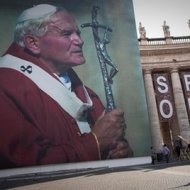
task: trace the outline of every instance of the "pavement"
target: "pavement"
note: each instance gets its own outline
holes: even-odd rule
[[[13,177],[0,178],[0,189],[29,190],[82,190],[167,190],[178,190],[176,189],[190,190],[190,161],[176,161],[174,162],[164,163],[166,162],[156,163],[155,165],[147,164],[129,166],[115,167],[110,168],[108,167],[104,167],[80,170],[74,170],[62,171],[50,173],[43,173],[43,175],[20,175]]]

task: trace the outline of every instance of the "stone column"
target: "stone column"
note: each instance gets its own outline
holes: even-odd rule
[[[152,75],[151,77],[151,72],[150,70],[146,70],[145,72],[144,70],[144,77],[145,87],[147,99],[148,109],[150,121],[151,135],[152,145],[155,149],[158,154],[160,152],[163,141],[160,128],[159,116],[158,115],[156,101],[155,94],[153,86]]]
[[[172,69],[171,72],[171,77],[173,89],[175,103],[177,115],[179,127],[181,134],[185,139],[190,140],[190,129],[188,116],[185,102],[182,88],[181,83],[179,76],[178,71],[177,69]]]

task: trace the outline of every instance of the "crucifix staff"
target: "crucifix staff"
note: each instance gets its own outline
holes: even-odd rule
[[[107,44],[110,43],[108,36],[112,31],[113,30],[109,27],[104,25],[99,24],[97,20],[97,16],[99,7],[95,6],[94,6],[92,10],[92,22],[90,23],[86,23],[81,25],[82,28],[86,27],[90,27],[92,28],[94,40],[98,58],[100,65],[101,70],[104,84],[105,94],[107,105],[107,111],[111,111],[116,108],[116,107],[112,91],[111,85],[113,82],[113,78],[116,74],[118,71],[117,66],[112,62],[111,58],[108,54],[106,47]],[[104,31],[103,38],[100,37],[99,33],[99,29],[103,29]]]

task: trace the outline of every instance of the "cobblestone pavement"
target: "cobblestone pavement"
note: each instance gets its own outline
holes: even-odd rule
[[[65,190],[175,190],[179,189],[190,190],[190,161],[186,162],[164,163],[160,163],[153,166],[148,164],[128,167],[114,168],[102,168],[95,170],[91,172],[82,173],[79,175],[75,175],[56,180],[48,181],[25,186],[21,186],[10,189],[19,190]]]

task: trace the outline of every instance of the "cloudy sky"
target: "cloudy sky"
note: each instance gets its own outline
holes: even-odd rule
[[[144,26],[146,30],[147,37],[149,38],[160,37],[164,37],[162,26],[165,19],[167,25],[171,28],[170,29],[171,36],[185,36],[190,35],[190,29],[188,26],[188,21],[190,18],[190,0],[133,0],[137,30],[138,38],[139,36],[138,27],[140,21],[142,24],[142,26]]]

